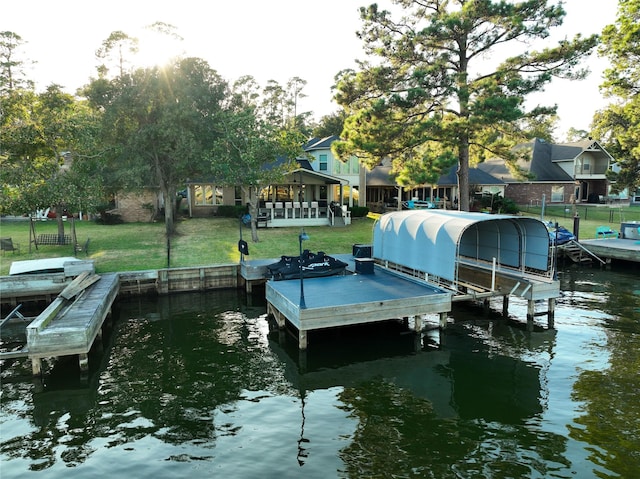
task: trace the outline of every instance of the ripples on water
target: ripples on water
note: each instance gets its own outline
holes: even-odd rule
[[[640,283],[636,270],[617,272],[571,267],[561,273],[563,292],[556,309],[555,330],[545,330],[544,317],[531,334],[523,323],[485,317],[480,307],[456,306],[447,332],[429,331],[418,341],[397,323],[310,334],[310,352],[299,355],[295,338],[275,330],[266,317],[264,301],[232,291],[124,301],[117,306],[112,327],[105,334],[104,351],[91,353],[89,378],[80,378],[76,359],[60,360],[43,380],[31,380],[28,360],[4,364],[1,371],[0,468],[1,479],[27,476],[59,478],[126,475],[133,477],[325,477],[542,478],[640,477],[640,419],[639,382]],[[526,303],[512,299],[509,310],[512,318],[526,318]]]

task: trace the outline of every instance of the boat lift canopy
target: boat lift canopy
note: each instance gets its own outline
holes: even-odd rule
[[[551,268],[548,230],[543,222],[536,218],[443,210],[409,210],[383,214],[374,226],[373,243],[373,254],[374,258],[424,272],[457,283],[458,262],[467,261],[492,264],[495,258],[497,268],[506,268],[548,277],[552,274]]]

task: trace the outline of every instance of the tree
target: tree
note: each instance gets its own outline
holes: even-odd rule
[[[152,188],[161,192],[164,199],[164,210],[167,239],[175,232],[174,220],[176,195],[187,179],[203,174],[206,169],[206,158],[220,130],[218,123],[227,83],[203,60],[195,58],[174,59],[168,66],[139,69],[109,81],[102,79],[95,80],[83,91],[95,109],[103,110],[102,139],[107,149],[102,158],[115,182],[112,186],[122,191]]]
[[[128,71],[131,59],[139,50],[139,40],[121,31],[114,31],[103,42],[101,46],[95,53],[96,58],[103,62],[97,68],[99,76],[103,77],[107,75],[110,69],[109,64],[116,67],[118,74],[122,77]]]
[[[390,12],[378,9],[377,4],[360,10],[364,28],[358,34],[365,44],[365,51],[375,60],[360,63],[358,72],[345,71],[338,80],[336,100],[348,113],[342,140],[333,144],[335,154],[342,158],[355,154],[370,168],[386,156],[390,156],[401,170],[406,164],[425,176],[436,176],[448,166],[458,163],[459,209],[469,210],[469,164],[485,158],[499,156],[514,164],[516,159],[512,147],[527,137],[522,126],[531,120],[539,121],[555,113],[555,107],[535,107],[527,109],[524,102],[527,95],[539,91],[554,77],[581,78],[587,73],[576,69],[578,62],[596,46],[597,36],[560,41],[557,45],[539,50],[522,47],[536,40],[548,38],[551,28],[561,25],[565,12],[560,5],[547,5],[547,0],[529,0],[518,2],[482,0],[391,0],[406,11],[408,15],[395,22]],[[510,56],[506,53],[511,45],[523,50]],[[425,168],[413,168],[420,162]]]
[[[339,111],[323,116],[318,123],[312,130],[312,135],[315,137],[322,138],[332,136],[340,136],[344,128],[344,123],[346,118],[346,114],[344,110],[340,109]]]
[[[28,213],[54,206],[57,213],[59,234],[64,236],[64,224],[61,219],[63,208],[73,212],[90,210],[102,200],[102,189],[99,180],[83,170],[83,160],[87,151],[92,149],[98,119],[86,104],[63,92],[58,85],[50,85],[45,92],[38,94],[30,90],[14,90],[3,96],[3,113],[0,124],[0,143],[2,147],[0,154],[0,184],[2,188],[1,212]]]
[[[619,172],[609,174],[613,182],[612,191],[616,193],[628,188],[632,194],[640,185],[640,94],[640,31],[640,0],[619,0],[618,16],[615,24],[609,25],[603,30],[600,53],[609,58],[611,67],[605,71],[605,80],[601,88],[608,96],[617,100],[604,110],[596,113],[593,124],[594,134],[603,139],[607,150],[614,156]]]
[[[225,186],[240,186],[244,196],[248,201],[251,220],[252,242],[258,242],[257,226],[258,200],[261,189],[281,179],[288,172],[296,167],[295,159],[304,153],[301,146],[304,140],[299,131],[281,125],[278,119],[270,115],[272,108],[265,112],[259,107],[269,103],[260,100],[257,83],[250,77],[243,77],[230,92],[228,104],[222,122],[222,133],[211,152],[211,171],[218,182]],[[265,90],[267,94],[272,91],[272,81]]]
[[[19,58],[19,49],[26,42],[17,34],[10,31],[4,31],[0,33],[0,95],[3,95],[15,89],[33,89],[34,83],[27,78],[24,72],[24,68],[28,62]]]

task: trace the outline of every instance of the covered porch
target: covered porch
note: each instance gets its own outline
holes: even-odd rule
[[[346,225],[351,223],[350,211],[343,205],[342,186],[347,185],[348,181],[306,168],[300,167],[287,175],[282,184],[271,185],[261,191],[259,202],[259,218],[268,227]],[[333,198],[333,187],[339,186],[339,198]]]

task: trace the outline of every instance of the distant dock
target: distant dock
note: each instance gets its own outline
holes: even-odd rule
[[[603,259],[640,263],[640,240],[636,239],[616,238],[601,239],[579,240],[580,244],[584,246],[590,252]]]

